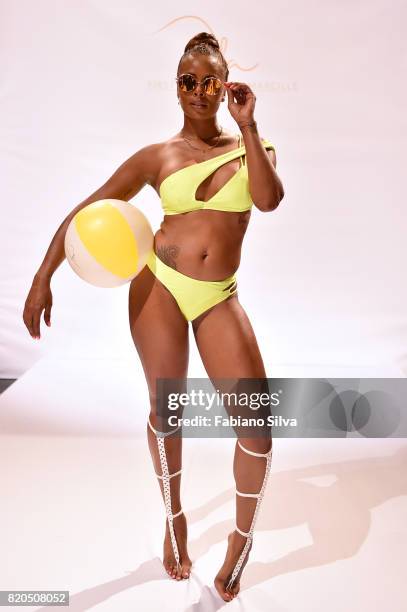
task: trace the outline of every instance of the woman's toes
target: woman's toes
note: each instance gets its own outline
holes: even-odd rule
[[[223,600],[227,602],[232,600],[233,598],[231,593],[225,589],[224,584],[222,580],[215,580],[215,586],[220,596]]]

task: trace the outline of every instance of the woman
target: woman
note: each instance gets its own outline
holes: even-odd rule
[[[123,163],[102,187],[71,211],[58,230],[35,277],[25,304],[23,319],[32,336],[40,338],[40,318],[43,309],[45,322],[49,326],[52,298],[49,279],[64,258],[64,236],[71,219],[84,206],[104,198],[131,199],[146,183],[154,188],[161,199],[165,215],[154,241],[154,250],[145,267],[131,283],[129,293],[129,318],[131,333],[146,376],[151,404],[147,428],[149,447],[165,504],[167,517],[163,561],[167,573],[175,579],[189,578],[192,563],[187,552],[187,525],[180,499],[182,436],[172,436],[173,430],[160,436],[155,385],[156,378],[186,378],[189,351],[188,338],[190,320],[201,357],[209,378],[224,377],[267,378],[257,342],[249,320],[238,299],[235,273],[239,266],[242,241],[250,218],[252,205],[265,212],[275,209],[284,195],[283,186],[275,171],[276,159],[274,147],[259,136],[254,118],[255,96],[246,84],[227,81],[229,71],[216,39],[204,31],[192,38],[187,45],[179,63],[176,77],[178,101],[184,113],[184,124],[180,132],[166,141],[144,147]],[[236,528],[229,536],[225,560],[214,580],[217,591],[224,601],[231,601],[239,591],[239,581],[251,547],[254,523],[267,479],[271,458],[271,437],[237,440],[234,461],[234,474],[237,488],[236,509]],[[227,92],[228,108],[239,129],[237,134],[228,132],[218,125],[216,113]]]

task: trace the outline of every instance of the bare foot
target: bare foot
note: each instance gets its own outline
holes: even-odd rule
[[[175,558],[170,535],[168,520],[166,520],[166,532],[164,542],[163,564],[170,577],[179,580],[189,578],[190,574],[190,570],[192,563],[187,551],[187,524],[185,515],[183,513],[173,519],[174,530],[176,538],[179,555],[180,566],[178,566]]]
[[[233,531],[228,536],[228,547],[224,563],[216,576],[214,580],[214,584],[219,594],[224,601],[230,601],[234,599],[240,590],[240,578],[248,559],[252,544],[250,546],[239,572],[230,589],[226,588],[235,566],[246,543],[247,538],[243,536],[237,531]]]

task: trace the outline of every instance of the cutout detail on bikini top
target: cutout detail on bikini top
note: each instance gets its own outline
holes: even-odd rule
[[[248,187],[248,179],[247,166],[242,162],[245,154],[245,145],[201,162],[195,162],[176,171],[167,176],[160,184],[159,192],[164,214],[171,215],[189,212],[195,210],[208,209],[232,212],[239,212],[249,210],[253,205]],[[221,166],[238,157],[242,157],[241,166],[213,196],[206,201],[196,199],[196,193],[203,182]],[[274,146],[267,140],[261,139],[266,149],[274,149]],[[241,137],[239,133],[239,146],[241,142]]]

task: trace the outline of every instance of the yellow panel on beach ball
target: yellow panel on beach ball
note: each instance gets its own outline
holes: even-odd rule
[[[75,215],[75,226],[79,236],[86,249],[105,269],[122,278],[126,278],[137,272],[138,250],[134,234],[126,219],[116,207],[104,201],[100,206],[86,206]]]

